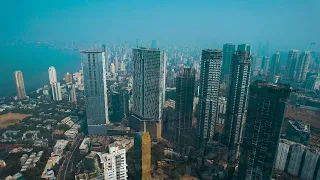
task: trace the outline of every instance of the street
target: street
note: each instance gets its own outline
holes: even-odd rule
[[[69,165],[72,159],[74,153],[78,148],[83,139],[83,134],[81,133],[77,135],[77,136],[74,140],[69,151],[67,153],[66,151],[65,159],[61,166],[57,175],[57,180],[66,180],[67,174],[68,173],[71,166]]]

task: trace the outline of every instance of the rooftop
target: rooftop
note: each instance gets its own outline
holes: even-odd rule
[[[158,48],[153,48],[139,47],[135,47],[137,48],[133,48],[133,50],[139,50],[152,51],[160,51],[160,49]]]
[[[100,50],[83,50],[85,51],[81,51],[81,53],[101,53],[104,51]]]
[[[222,54],[222,50],[218,49],[204,49],[203,52],[219,52],[220,53],[221,52]]]
[[[289,122],[297,131],[310,132],[310,124],[305,123],[305,122],[294,120],[289,120]]]
[[[85,138],[82,142],[79,148],[80,149],[86,149],[90,144],[91,139],[89,138]]]

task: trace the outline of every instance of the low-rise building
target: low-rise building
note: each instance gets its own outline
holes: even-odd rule
[[[4,160],[0,160],[0,169],[5,167],[6,165],[5,161]]]
[[[39,139],[38,134],[39,136],[40,132],[39,130],[35,131],[26,131],[23,135],[22,139],[25,140],[38,140]]]
[[[81,154],[87,154],[89,150],[90,146],[91,139],[89,138],[84,138],[84,139],[81,144],[79,148]]]
[[[286,129],[286,139],[299,143],[306,145],[310,144],[309,143],[310,133],[310,124],[305,123],[301,121],[293,120],[289,120],[289,122]]]
[[[57,140],[57,141],[53,149],[53,153],[52,151],[51,156],[60,156],[62,155],[64,150],[68,143],[68,141],[66,140]]]
[[[20,131],[21,130],[15,130],[17,131],[12,130],[8,130],[3,133],[2,134],[3,140],[15,140],[16,139],[18,134]]]
[[[22,174],[20,173],[19,173],[15,174],[16,175],[6,177],[5,180],[24,180],[24,178]]]
[[[71,118],[72,117],[67,117],[61,120],[61,124],[65,124],[69,126],[70,127],[72,127],[74,123]]]

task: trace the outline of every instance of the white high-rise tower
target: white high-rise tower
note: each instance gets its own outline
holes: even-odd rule
[[[57,82],[57,76],[55,67],[51,66],[52,67],[49,67],[48,71],[49,75],[49,79],[50,85],[51,85],[56,82]]]
[[[101,160],[104,166],[104,174],[105,180],[127,180],[127,172],[126,153],[126,149],[119,149],[119,147],[112,145],[110,145],[109,148],[109,153],[100,155],[101,159]]]
[[[60,82],[53,82],[55,83],[51,84],[52,92],[52,96],[54,101],[61,101],[62,99],[62,94],[61,89]]]

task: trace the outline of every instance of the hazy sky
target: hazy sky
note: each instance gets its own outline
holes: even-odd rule
[[[294,48],[307,49],[312,41],[316,43],[316,50],[320,51],[320,0],[209,0],[205,1],[199,0],[183,0],[179,1],[169,0],[133,0],[129,1],[121,0],[28,0],[9,0],[1,2],[0,11],[1,26],[0,31],[0,40],[38,40],[42,41],[111,42],[123,43],[125,41],[134,43],[137,38],[141,41],[157,40],[158,44],[182,44],[223,43],[227,42],[256,44],[260,42],[270,41],[270,49],[283,50]]]

